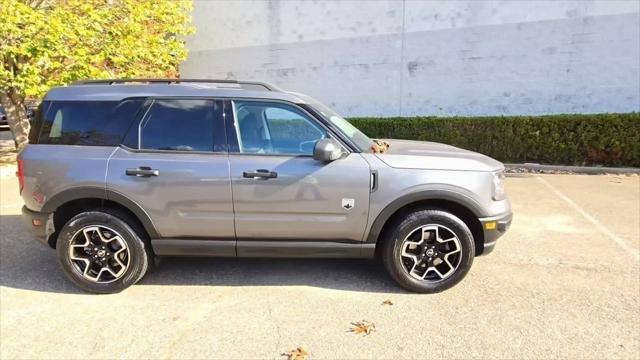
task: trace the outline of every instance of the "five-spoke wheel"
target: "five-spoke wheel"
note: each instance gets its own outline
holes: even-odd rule
[[[393,279],[405,288],[415,292],[432,293],[442,291],[458,283],[466,274],[471,266],[475,252],[473,236],[467,225],[461,219],[449,212],[442,210],[429,209],[416,211],[398,216],[383,235],[381,253],[384,264]]]
[[[99,293],[111,293],[118,292],[137,282],[146,272],[153,255],[148,245],[146,233],[131,215],[125,212],[110,208],[104,208],[83,212],[70,219],[60,230],[57,240],[56,247],[61,266],[66,275],[77,285],[87,291]]]
[[[437,281],[442,280],[450,276],[457,268],[460,262],[460,258],[461,246],[460,241],[453,231],[442,225],[436,225],[429,224],[420,227],[411,232],[404,240],[401,253],[402,263],[405,269],[409,274],[417,279],[427,281]]]
[[[105,226],[90,225],[76,232],[72,239],[69,248],[69,257],[73,262],[75,269],[81,273],[83,277],[94,282],[101,282],[105,283],[114,281],[121,277],[126,271],[129,263],[130,258],[128,248],[122,236],[114,230]]]

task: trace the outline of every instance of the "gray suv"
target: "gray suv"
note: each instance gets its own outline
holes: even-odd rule
[[[218,80],[127,80],[83,81],[49,90],[33,120],[29,144],[18,156],[18,174],[25,221],[41,241],[56,249],[62,270],[79,288],[96,293],[118,292],[139,281],[154,262],[153,256],[276,257],[379,258],[397,284],[412,291],[427,293],[442,291],[458,283],[469,270],[475,256],[489,253],[511,223],[511,208],[503,187],[503,164],[486,156],[439,143],[393,140],[372,140],[319,101],[301,94],[285,92],[265,83]]]

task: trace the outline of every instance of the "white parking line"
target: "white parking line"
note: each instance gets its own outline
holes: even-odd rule
[[[585,218],[589,221],[602,233],[607,236],[611,239],[621,248],[627,252],[636,259],[640,259],[640,253],[638,250],[634,249],[627,244],[623,239],[617,236],[602,224],[599,221],[589,214],[568,197],[566,196],[544,179],[538,176],[537,179],[548,188],[571,206]]]

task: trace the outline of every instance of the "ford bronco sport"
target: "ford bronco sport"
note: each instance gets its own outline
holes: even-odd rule
[[[51,89],[40,106],[30,131],[30,144],[18,155],[18,174],[25,221],[43,243],[55,248],[63,271],[78,287],[90,292],[111,293],[120,291],[140,280],[157,256],[381,258],[392,279],[408,290],[427,293],[442,291],[458,283],[468,273],[475,256],[489,253],[511,222],[511,209],[503,188],[503,164],[483,155],[437,143],[395,140],[373,141],[333,111],[308,96],[282,91],[266,83],[219,80],[123,80],[85,81]]]

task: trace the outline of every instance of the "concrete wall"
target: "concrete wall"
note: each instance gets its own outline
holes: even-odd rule
[[[192,12],[197,33],[188,40],[189,58],[181,67],[182,77],[237,78],[269,81],[288,90],[303,92],[319,99],[347,116],[539,114],[617,112],[640,111],[640,1],[282,1],[196,1]]]

